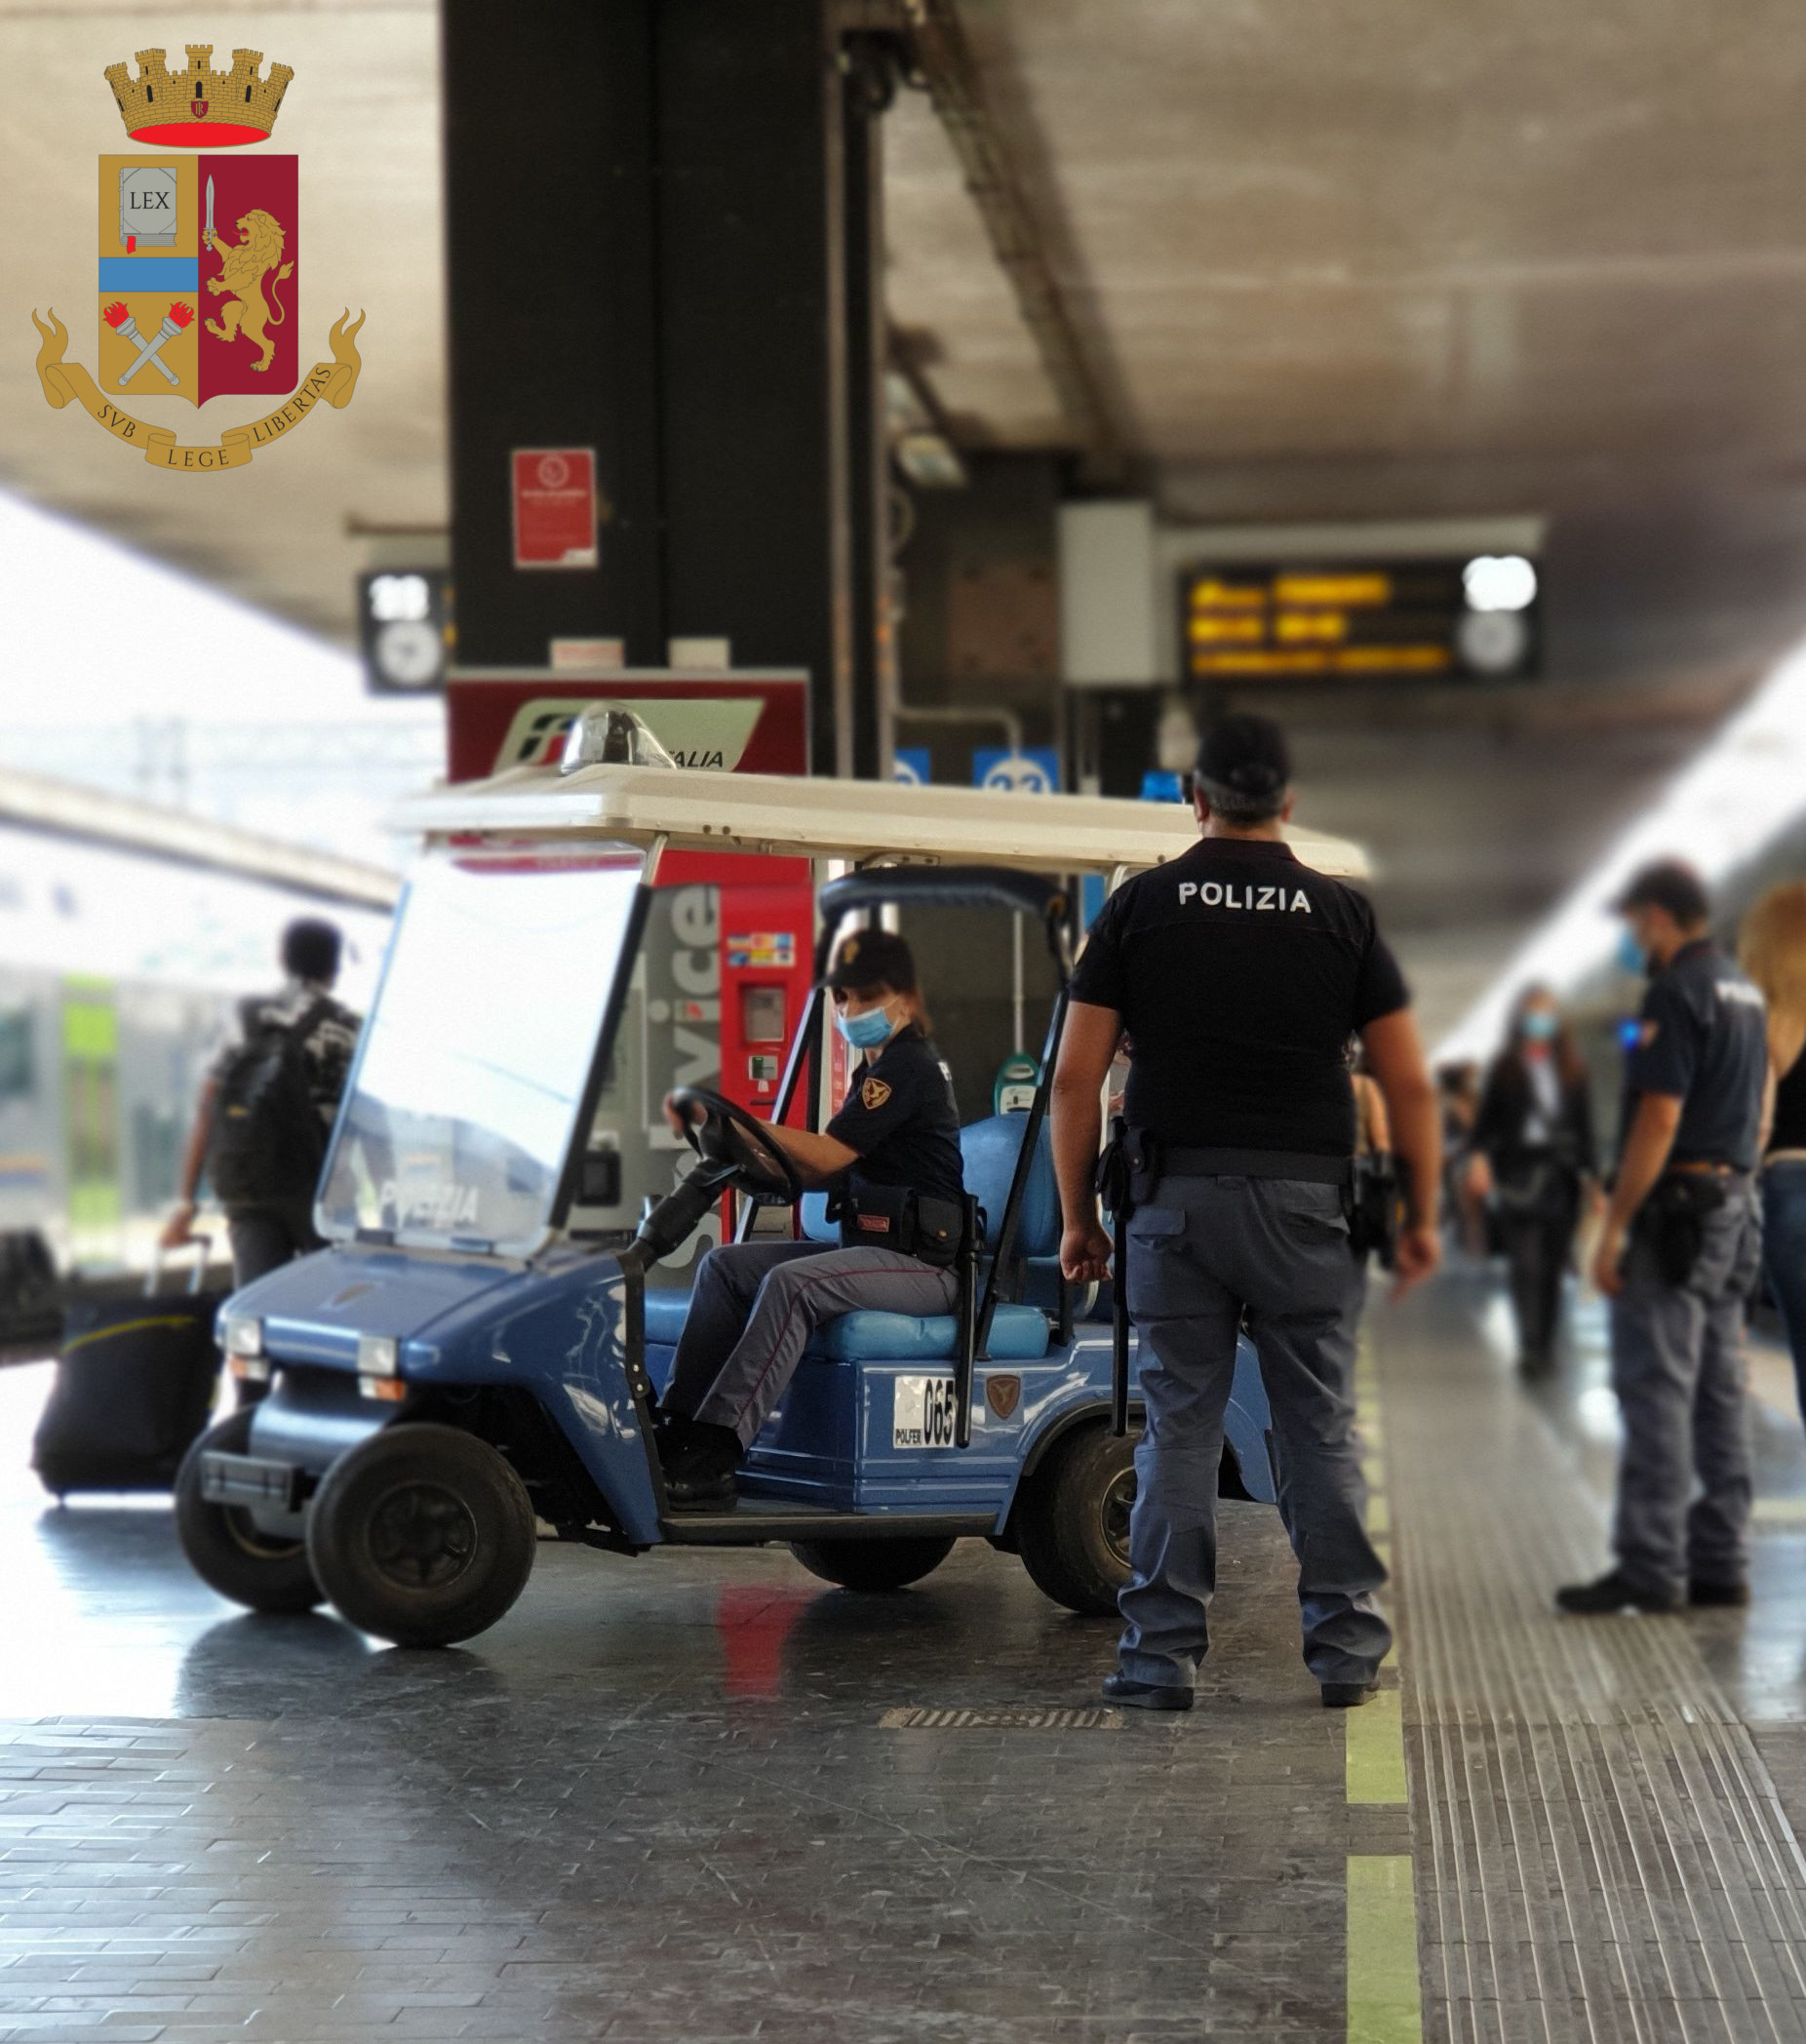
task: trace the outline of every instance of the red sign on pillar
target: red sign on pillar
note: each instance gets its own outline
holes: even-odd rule
[[[595,453],[591,449],[516,449],[511,457],[514,550],[515,568],[595,569],[599,562]]]

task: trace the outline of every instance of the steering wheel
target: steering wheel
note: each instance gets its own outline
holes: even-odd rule
[[[700,1157],[710,1162],[730,1165],[739,1188],[752,1196],[791,1202],[801,1199],[806,1188],[790,1157],[748,1111],[718,1092],[702,1087],[679,1086],[668,1096],[683,1118],[686,1137]],[[689,1110],[698,1105],[705,1111],[700,1123],[691,1120]]]

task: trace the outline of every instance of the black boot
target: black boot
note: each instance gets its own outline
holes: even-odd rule
[[[1680,1608],[1680,1599],[1670,1592],[1636,1584],[1616,1567],[1603,1576],[1590,1583],[1566,1586],[1556,1591],[1555,1601],[1560,1611],[1572,1615],[1614,1615],[1627,1611],[1659,1614],[1672,1613]]]
[[[709,1510],[733,1503],[736,1493],[733,1474],[744,1454],[738,1436],[729,1429],[674,1416],[672,1425],[659,1436],[658,1447],[664,1471],[667,1503],[673,1511]]]

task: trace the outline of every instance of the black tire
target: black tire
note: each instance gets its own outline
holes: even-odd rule
[[[312,1610],[326,1599],[311,1567],[304,1539],[284,1539],[260,1532],[245,1511],[209,1502],[201,1494],[200,1457],[207,1450],[245,1455],[250,1448],[251,1409],[240,1409],[219,1420],[191,1445],[179,1468],[174,1486],[175,1522],[182,1551],[198,1575],[218,1593],[258,1613],[293,1613]]]
[[[536,1522],[529,1494],[517,1474],[498,1452],[473,1435],[445,1425],[404,1422],[387,1428],[351,1450],[331,1468],[314,1496],[308,1523],[308,1552],[318,1580],[342,1616],[361,1630],[405,1647],[445,1646],[481,1632],[498,1621],[519,1597],[530,1574],[536,1548]]]
[[[810,1573],[837,1586],[860,1592],[895,1592],[923,1578],[945,1561],[957,1544],[952,1537],[903,1537],[895,1538],[848,1539],[790,1543],[792,1555]]]
[[[1130,1577],[1127,1547],[1128,1513],[1135,1497],[1134,1435],[1117,1439],[1101,1422],[1080,1428],[1056,1444],[1033,1476],[1015,1514],[1019,1553],[1032,1581],[1052,1600],[1083,1615],[1114,1614],[1118,1595]]]

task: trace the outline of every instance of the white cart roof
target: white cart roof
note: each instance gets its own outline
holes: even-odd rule
[[[1111,798],[917,786],[819,777],[803,778],[644,766],[597,765],[563,776],[529,767],[421,795],[403,804],[392,819],[399,829],[439,837],[469,833],[540,841],[604,840],[646,846],[662,837],[671,848],[870,862],[884,859],[953,865],[985,864],[1046,873],[1109,872],[1156,865],[1181,855],[1197,839],[1189,806]],[[1365,853],[1352,842],[1288,828],[1286,836],[1301,861],[1320,871],[1356,879],[1370,873]]]

